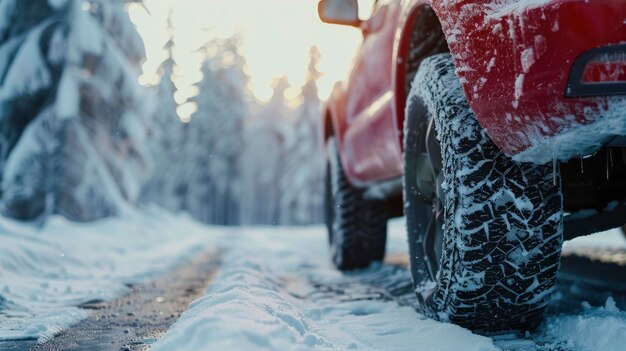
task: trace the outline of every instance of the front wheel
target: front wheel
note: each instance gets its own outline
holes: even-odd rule
[[[495,332],[533,329],[540,320],[554,288],[559,263],[562,240],[562,197],[560,189],[560,179],[551,166],[516,163],[499,150],[478,123],[467,102],[449,54],[429,57],[423,61],[416,76],[408,102],[405,126],[405,206],[410,249],[411,270],[422,312],[433,318],[454,323],[479,332]],[[441,159],[420,155],[429,148],[424,128],[431,120],[435,127]],[[426,159],[431,161],[431,185],[424,186],[424,177],[415,160]]]
[[[365,199],[362,190],[355,187],[348,180],[344,172],[335,140],[331,138],[327,144],[328,161],[327,165],[325,197],[326,219],[331,254],[333,262],[338,269],[345,270],[359,269],[368,267],[371,263],[383,260],[385,252],[388,213],[384,202]]]

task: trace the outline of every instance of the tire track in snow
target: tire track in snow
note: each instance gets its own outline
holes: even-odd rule
[[[39,345],[31,343],[15,343],[12,349],[7,343],[6,349],[42,351],[91,350],[116,350],[125,351],[146,350],[172,325],[187,308],[190,303],[204,293],[206,288],[217,273],[221,264],[221,254],[216,248],[206,251],[154,281],[131,286],[131,293],[110,302],[95,301],[81,305],[82,308],[93,310],[92,314],[86,319],[47,342]]]

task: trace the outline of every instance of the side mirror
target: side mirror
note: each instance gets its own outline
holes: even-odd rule
[[[358,16],[358,4],[357,0],[321,0],[318,4],[318,13],[321,20],[326,23],[352,26],[357,27],[361,26],[361,21]]]

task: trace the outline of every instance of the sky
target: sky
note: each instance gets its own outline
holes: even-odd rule
[[[360,30],[349,27],[325,24],[320,21],[317,14],[317,0],[145,0],[144,7],[130,4],[130,14],[145,42],[148,59],[143,66],[142,85],[158,84],[157,68],[166,56],[163,47],[168,38],[166,22],[171,9],[176,47],[174,53],[179,68],[176,72],[177,100],[182,103],[196,92],[192,86],[202,77],[199,70],[202,56],[195,51],[213,38],[229,36],[238,32],[243,36],[244,50],[251,78],[251,90],[260,101],[267,101],[272,96],[271,84],[274,78],[286,75],[294,88],[286,93],[295,95],[304,82],[308,61],[309,47],[317,45],[323,56],[318,68],[324,75],[318,83],[321,99],[327,98],[335,82],[345,78],[354,55],[362,39]],[[362,18],[367,17],[367,13],[371,8],[372,0],[360,0]]]

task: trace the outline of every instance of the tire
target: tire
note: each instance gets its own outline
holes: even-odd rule
[[[344,173],[334,138],[328,140],[328,159],[326,176],[325,203],[326,222],[332,260],[336,267],[341,270],[351,270],[365,268],[374,262],[382,261],[385,253],[387,222],[388,218],[385,202],[366,200],[363,196],[363,191],[351,185]]]
[[[481,333],[530,330],[538,325],[555,285],[556,275],[559,267],[563,228],[563,210],[560,178],[551,165],[538,165],[514,162],[499,150],[478,123],[467,102],[449,54],[428,57],[423,61],[415,78],[407,104],[407,113],[405,125],[405,207],[410,250],[411,271],[422,313],[439,320],[454,323]],[[429,202],[418,196],[414,157],[423,149],[425,134],[422,128],[433,118],[441,150],[442,181],[434,198]],[[424,239],[428,230],[427,220],[434,218],[438,208],[443,226],[438,242],[443,243],[435,274],[428,273],[432,263],[424,248]]]

